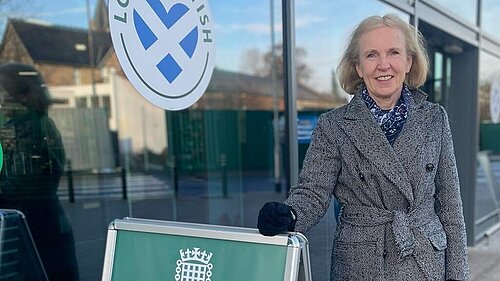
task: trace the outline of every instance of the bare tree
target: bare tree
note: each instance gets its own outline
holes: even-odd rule
[[[9,17],[21,17],[25,16],[29,11],[33,12],[34,8],[32,4],[34,2],[31,0],[25,0],[21,1],[17,0],[0,0],[0,19],[4,20],[8,18]]]
[[[283,79],[284,75],[283,48],[281,43],[273,47],[273,49],[263,54],[258,49],[254,48],[248,49],[243,53],[240,67],[240,71],[263,77],[271,77],[273,70],[273,61],[275,65],[275,74],[277,79]],[[306,84],[311,75],[312,71],[310,67],[304,62],[307,54],[306,50],[301,47],[296,47],[295,52],[295,64],[297,76],[297,82],[302,85]]]
[[[273,60],[275,64],[275,71],[277,79],[283,79],[284,75],[283,48],[281,43],[273,47],[274,50],[271,50],[265,53],[263,57],[264,62],[264,66],[262,70],[262,76],[269,77],[272,75]],[[307,53],[305,49],[301,47],[296,47],[295,52],[295,64],[297,76],[297,83],[303,85],[307,82],[311,75],[312,71],[310,67],[306,64],[305,60]]]
[[[247,49],[242,55],[241,61],[240,64],[240,71],[254,75],[258,76],[262,76],[262,74],[264,67],[263,54],[256,48],[250,48],[252,49]]]
[[[8,18],[23,18],[28,16],[34,13],[38,9],[33,4],[34,0],[21,0],[23,1],[15,0],[0,0],[0,32],[3,32]]]

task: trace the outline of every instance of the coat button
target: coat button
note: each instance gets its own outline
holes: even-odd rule
[[[365,181],[365,177],[364,176],[360,171],[359,176],[362,181]]]
[[[428,172],[432,172],[434,169],[434,165],[432,163],[428,163],[427,165],[426,163],[426,171]]]

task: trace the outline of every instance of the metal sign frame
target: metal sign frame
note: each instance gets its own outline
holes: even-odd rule
[[[36,278],[36,280],[45,281],[49,280],[26,220],[26,216],[21,211],[13,209],[0,209],[0,279],[3,280],[13,278],[17,280],[16,277],[23,276],[27,278]],[[18,255],[19,260],[13,262],[12,257]],[[8,265],[13,263],[18,265],[13,267]],[[13,269],[17,272],[10,272],[9,269]],[[12,237],[12,233],[16,233],[16,236]],[[28,269],[22,266],[30,266]],[[23,250],[18,249],[22,246]],[[22,270],[19,272],[16,270]]]
[[[287,246],[286,262],[283,279],[283,281],[298,281],[300,276],[300,280],[308,281],[312,280],[311,274],[308,243],[307,239],[303,234],[294,232],[278,235],[273,237],[263,236],[256,229],[202,224],[131,218],[126,218],[113,221],[108,228],[103,270],[102,281],[112,281],[112,276],[115,257],[117,235],[119,231],[129,231],[180,236],[221,240],[270,245]]]

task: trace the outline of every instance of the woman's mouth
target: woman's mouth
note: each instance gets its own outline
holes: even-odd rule
[[[386,81],[392,78],[394,76],[390,75],[384,75],[386,76],[382,76],[376,77],[376,80],[381,81]]]

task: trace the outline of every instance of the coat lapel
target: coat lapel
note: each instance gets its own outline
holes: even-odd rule
[[[423,146],[429,138],[429,119],[423,101],[425,101],[427,96],[425,93],[418,91],[412,91],[412,98],[410,102],[408,119],[406,121],[400,134],[393,145],[394,151],[400,162],[405,169],[404,170],[411,174],[414,169],[416,168],[415,165],[422,165],[419,161],[420,157],[419,153],[422,153],[422,149],[427,149]],[[423,187],[417,180],[412,188],[413,196],[416,201],[419,197],[420,191],[419,189]]]
[[[428,136],[428,116],[424,112],[425,110],[422,102],[426,100],[427,95],[422,92],[416,90],[412,92],[412,99],[410,100],[409,113],[408,117],[399,136],[396,140],[393,146],[396,155],[407,155],[406,159],[415,159],[416,154],[420,151]]]
[[[343,122],[340,123],[342,129],[349,137],[358,150],[384,174],[400,191],[410,204],[413,204],[413,193],[409,178],[394,149],[390,144],[361,97],[361,92],[357,92],[354,96],[350,103],[348,104],[346,113]],[[404,125],[403,131],[406,129]]]

